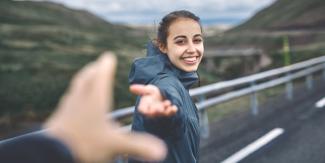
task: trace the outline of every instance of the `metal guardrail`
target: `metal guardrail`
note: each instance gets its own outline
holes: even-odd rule
[[[264,79],[290,72],[294,71],[308,67],[318,64],[323,63],[325,63],[325,56],[324,56],[312,59],[302,62],[298,63],[288,66],[274,69],[256,74],[245,77],[240,78],[228,81],[220,82],[213,84],[196,88],[190,90],[190,95],[193,96],[197,96],[211,92],[217,91],[225,88],[244,84],[258,81]]]
[[[260,73],[228,81],[225,81],[212,84],[189,90],[192,97],[199,99],[196,105],[200,113],[200,120],[201,136],[206,139],[209,135],[209,129],[208,118],[206,108],[226,101],[246,95],[251,94],[251,110],[253,115],[258,115],[258,103],[257,96],[256,92],[279,85],[284,84],[286,85],[286,96],[288,100],[293,100],[293,80],[299,78],[306,76],[306,85],[309,90],[313,88],[313,73],[323,70],[323,78],[325,81],[325,56],[320,57],[316,58],[288,66],[274,69]],[[126,117],[132,115],[134,111],[134,106],[121,109],[112,112],[110,116],[116,119]],[[227,88],[239,86],[243,86],[248,84],[248,86],[238,90],[233,90],[233,91],[212,97],[206,98],[208,94],[214,93]],[[269,81],[264,81],[271,78],[273,78]]]

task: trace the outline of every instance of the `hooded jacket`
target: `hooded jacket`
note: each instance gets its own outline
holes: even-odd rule
[[[1,162],[6,163],[65,163],[73,163],[78,161],[73,158],[72,152],[63,142],[42,132],[33,132],[27,134],[21,135],[13,138],[2,140],[0,142],[0,158]]]
[[[137,98],[134,117],[133,116],[132,131],[145,132],[155,135],[164,140],[168,148],[168,153],[166,159],[162,162],[171,163],[197,163],[199,154],[199,142],[200,138],[199,133],[199,118],[197,109],[189,94],[189,88],[198,81],[198,76],[196,72],[185,72],[175,67],[169,60],[166,54],[162,54],[152,43],[149,43],[147,49],[147,57],[135,60],[132,66],[129,76],[129,84],[151,84],[158,87],[163,97],[171,101],[173,105],[177,105],[178,109],[175,115],[168,117],[149,118],[139,113],[137,108],[140,97]],[[129,163],[136,163],[142,161],[129,160]]]

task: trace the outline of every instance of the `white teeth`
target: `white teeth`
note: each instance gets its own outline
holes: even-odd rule
[[[183,59],[186,61],[191,62],[197,61],[195,60],[198,58],[194,57],[188,57]]]

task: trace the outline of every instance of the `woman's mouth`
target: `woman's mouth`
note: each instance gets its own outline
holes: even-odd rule
[[[196,64],[199,60],[199,56],[193,56],[189,57],[184,57],[182,58],[185,64],[191,65]]]

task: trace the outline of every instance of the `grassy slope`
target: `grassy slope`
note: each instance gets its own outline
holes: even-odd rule
[[[60,5],[47,2],[24,2],[0,1],[0,87],[1,109],[0,124],[9,122],[8,117],[13,117],[20,116],[30,118],[41,118],[47,115],[54,107],[66,87],[72,75],[81,67],[90,61],[95,59],[100,53],[106,50],[110,50],[115,52],[119,59],[116,87],[116,96],[115,103],[117,107],[132,105],[131,96],[128,92],[127,83],[127,77],[130,64],[133,58],[140,55],[146,41],[146,35],[142,34],[135,30],[127,27],[111,24],[85,11],[72,10]]]
[[[257,13],[257,14],[247,21],[240,25],[228,31],[222,35],[218,35],[207,38],[207,47],[238,48],[254,47],[263,49],[273,60],[273,64],[268,68],[283,66],[282,48],[283,46],[283,38],[288,37],[290,42],[292,59],[293,62],[298,62],[306,59],[324,55],[325,51],[325,17],[323,13],[325,9],[325,1],[321,0],[297,0],[293,1],[289,0],[278,0],[273,4]]]
[[[251,19],[232,30],[235,31],[247,30],[258,29],[264,29],[262,30],[269,29],[275,30],[284,29],[309,29],[307,28],[316,29],[320,28],[323,29],[325,28],[325,18],[324,14],[325,8],[325,1],[321,0],[294,0],[296,1],[288,0],[277,0],[274,4],[262,10],[252,17]]]

